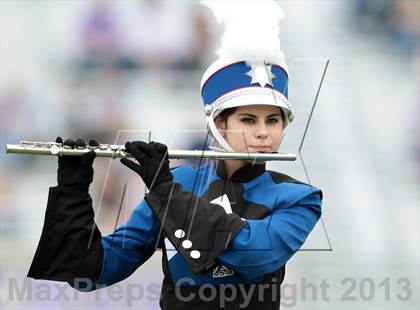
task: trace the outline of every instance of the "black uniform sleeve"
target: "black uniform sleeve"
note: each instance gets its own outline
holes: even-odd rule
[[[34,257],[27,276],[32,278],[71,282],[76,278],[88,278],[93,279],[99,276],[102,262],[102,257],[103,253],[101,243],[101,234],[94,221],[94,213],[92,207],[92,201],[87,188],[81,187],[58,187],[50,188],[47,206],[42,234]]]
[[[167,236],[176,249],[184,258],[194,273],[203,272],[214,265],[219,254],[227,247],[229,243],[235,236],[246,224],[237,214],[227,214],[221,205],[214,204],[190,192],[184,191],[181,185],[173,182],[163,182],[146,195],[146,200],[158,218]]]

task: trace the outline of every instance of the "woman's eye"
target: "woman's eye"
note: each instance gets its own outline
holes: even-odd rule
[[[255,120],[252,118],[244,118],[240,121],[247,123],[255,123]]]
[[[268,119],[267,122],[271,124],[278,123],[279,121],[279,120],[275,118],[270,118],[272,119]]]

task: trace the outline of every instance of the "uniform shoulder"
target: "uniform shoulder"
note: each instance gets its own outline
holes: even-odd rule
[[[272,178],[275,183],[277,184],[286,182],[288,183],[292,183],[310,186],[310,185],[304,182],[298,180],[288,175],[274,171],[268,170],[267,171]]]
[[[194,179],[194,175],[196,174],[196,169],[190,166],[179,166],[171,169],[171,174],[172,172],[174,182],[182,185],[184,189],[188,190],[192,190],[190,189],[192,183],[191,180]]]
[[[193,168],[195,167],[184,165],[186,166],[179,166],[171,169],[171,172],[173,176],[175,184],[176,183],[178,183],[182,185],[184,189],[188,191],[192,191],[192,187],[194,186],[194,180],[198,180],[206,179],[206,176],[209,170],[207,166],[203,166],[199,168]]]
[[[196,169],[190,166],[184,165],[186,166],[179,166],[172,168],[171,167],[171,171],[174,177],[187,174],[195,173],[196,171]]]
[[[315,193],[320,195],[320,196],[322,200],[323,195],[322,190],[307,183],[298,180],[288,175],[280,173],[275,171],[267,170],[267,171],[273,180],[274,184],[280,185],[283,183],[291,185],[298,192],[306,192],[310,194],[314,194]]]
[[[179,167],[172,168],[171,171],[172,174],[175,182],[180,183],[182,184],[196,175],[197,171],[198,170],[193,167],[189,166],[177,166]]]

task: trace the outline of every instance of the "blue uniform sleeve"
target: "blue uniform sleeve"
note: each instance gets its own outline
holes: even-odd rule
[[[246,220],[247,225],[241,229],[229,245],[218,257],[219,263],[227,266],[239,273],[249,278],[258,277],[273,272],[278,269],[288,261],[297,250],[301,247],[321,215],[321,192],[317,190],[287,208],[278,208],[269,216],[260,220]]]
[[[160,227],[146,201],[142,201],[139,206],[134,209],[128,221],[117,228],[112,234],[102,237],[103,256],[101,272],[95,284],[103,284],[110,285],[120,281],[128,277],[154,253],[157,245]]]

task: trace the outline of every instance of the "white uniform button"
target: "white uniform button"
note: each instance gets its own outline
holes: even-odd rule
[[[180,239],[184,237],[185,235],[185,231],[181,230],[183,229],[179,229],[174,232],[176,233],[174,233],[176,238]]]
[[[199,259],[201,255],[201,254],[198,250],[194,250],[190,252],[190,254],[191,258],[195,259]]]
[[[183,248],[188,249],[190,249],[192,246],[192,242],[189,240],[184,240],[182,243]]]

